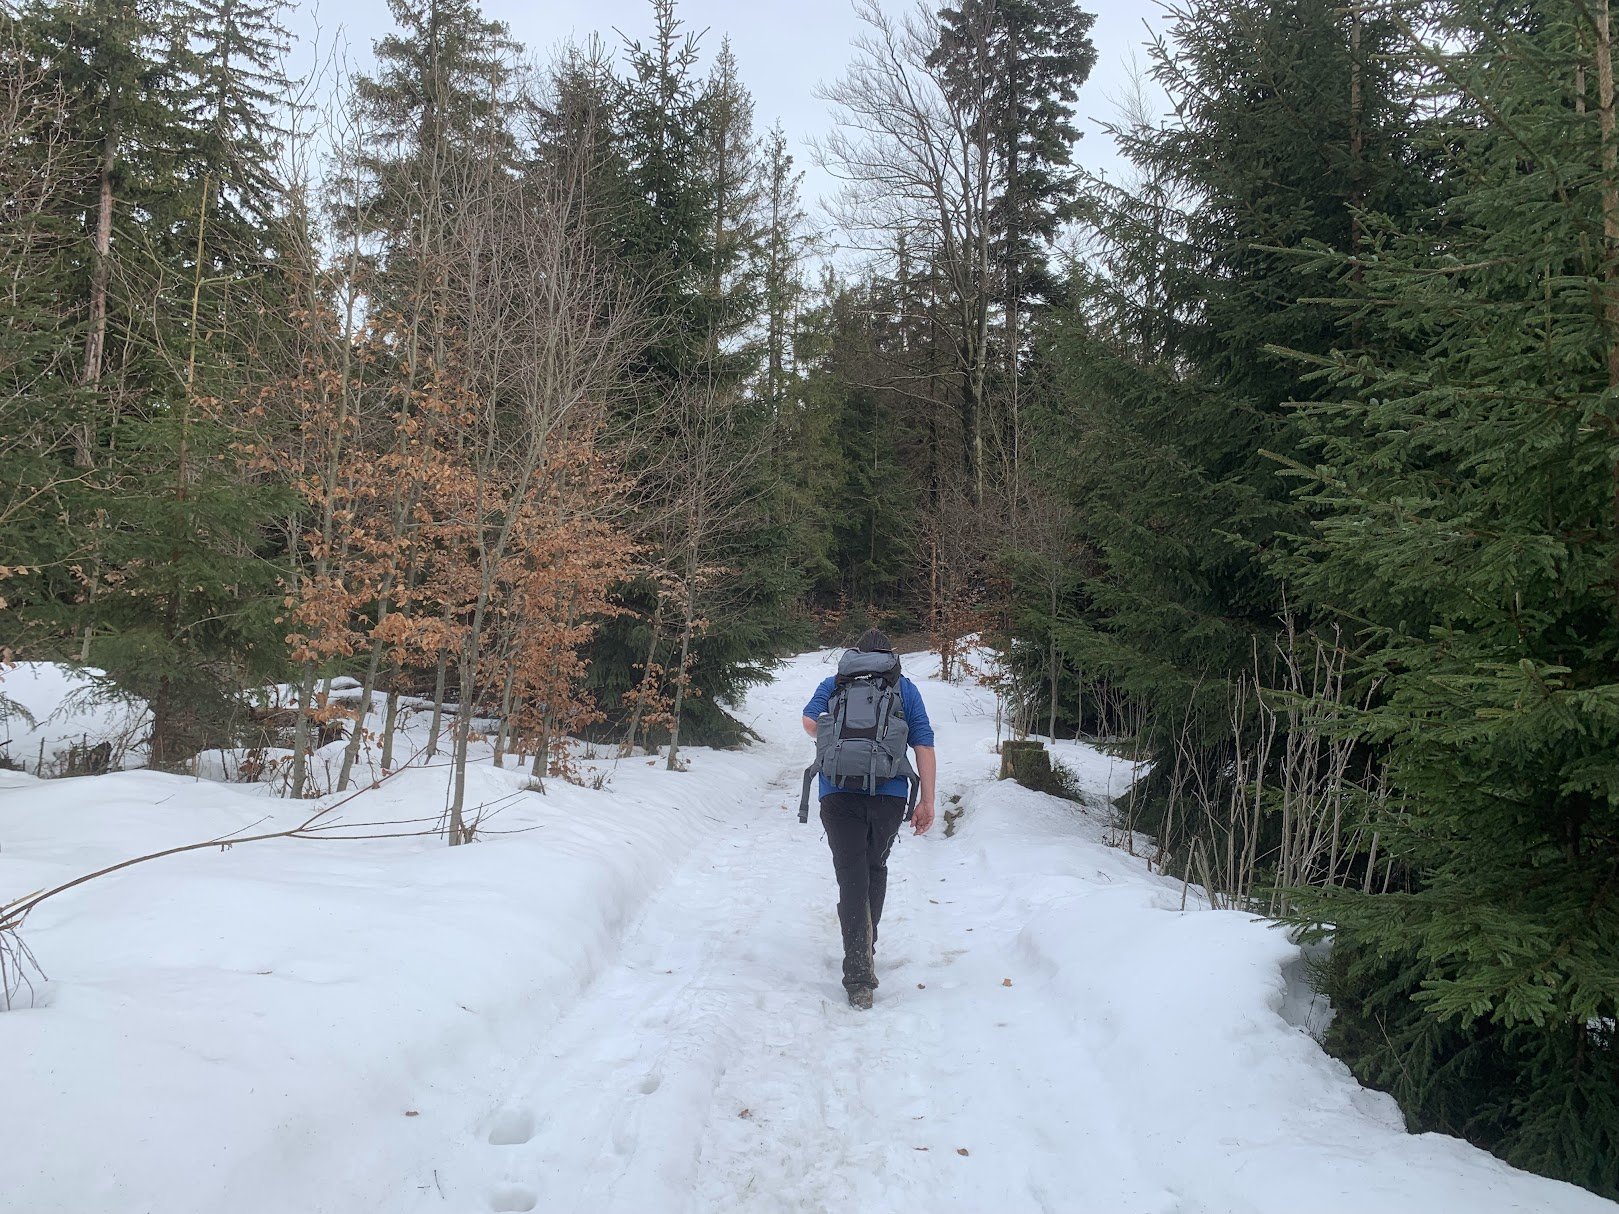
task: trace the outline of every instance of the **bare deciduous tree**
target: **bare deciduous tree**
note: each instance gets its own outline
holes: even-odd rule
[[[667,768],[678,771],[682,715],[687,697],[693,692],[690,675],[694,640],[705,626],[704,615],[720,606],[730,573],[717,552],[746,528],[764,490],[757,468],[769,450],[770,428],[751,428],[740,415],[742,404],[738,390],[697,385],[671,407],[663,456],[644,482],[652,500],[664,503],[651,520],[665,564],[665,582],[679,618],[679,649],[672,680],[674,688]]]
[[[582,178],[575,166],[564,166],[519,178],[493,177],[483,198],[454,224],[448,289],[461,332],[468,386],[475,409],[465,451],[472,491],[464,512],[471,544],[473,583],[458,661],[461,691],[455,734],[455,783],[450,812],[452,843],[462,829],[467,749],[472,729],[473,699],[491,607],[502,569],[527,502],[557,438],[599,429],[607,396],[619,382],[634,347],[634,324],[623,298],[597,262],[591,233],[573,222]]]
[[[835,107],[838,127],[816,150],[820,165],[846,183],[834,211],[844,228],[878,252],[901,248],[939,281],[939,333],[952,358],[961,412],[965,482],[974,503],[984,500],[987,380],[992,360],[989,342],[992,306],[995,297],[992,204],[1004,170],[986,126],[990,119],[989,101],[946,86],[942,69],[930,62],[939,38],[932,8],[923,2],[896,20],[872,0],[859,0],[856,12],[868,29],[855,40],[856,58],[842,80],[819,93]]]

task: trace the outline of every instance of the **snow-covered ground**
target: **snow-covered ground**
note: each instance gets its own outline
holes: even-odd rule
[[[797,714],[828,659],[809,654],[751,696],[743,713],[767,741],[741,755],[691,751],[691,771],[669,774],[641,759],[589,765],[610,775],[602,792],[552,782],[546,795],[525,791],[526,776],[485,766],[473,774],[472,801],[505,806],[486,841],[452,850],[417,839],[266,843],[188,853],[127,870],[44,904],[26,937],[50,977],[35,1008],[0,1014],[0,1210],[8,1214],[424,1214],[428,1212],[1069,1212],[1089,1214],[1296,1214],[1297,1210],[1439,1214],[1614,1214],[1615,1206],[1572,1187],[1520,1173],[1449,1137],[1407,1135],[1389,1098],[1363,1090],[1289,1019],[1298,952],[1280,933],[1244,915],[1182,908],[1182,889],[1106,843],[1106,816],[994,781],[992,706],[980,690],[920,680],[939,734],[942,796],[961,798],[959,829],[898,844],[878,956],[882,985],[871,1013],[848,1009],[839,983],[832,871],[818,825],[796,822],[798,772],[810,756]],[[52,782],[0,772],[0,901],[131,855],[304,815],[258,788],[133,772]],[[408,771],[343,809],[353,823],[435,816],[443,806],[445,771]],[[1126,777],[1123,765],[1085,747],[1063,748],[1097,802]]]
[[[144,745],[141,738],[150,719],[145,704],[108,695],[92,676],[100,671],[77,671],[49,663],[26,662],[0,668],[0,755],[16,768],[50,775],[65,772],[70,749],[85,750],[106,743],[108,764],[115,769],[144,763]]]

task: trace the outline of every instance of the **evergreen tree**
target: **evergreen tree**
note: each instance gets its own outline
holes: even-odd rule
[[[803,261],[811,239],[806,233],[806,217],[799,198],[803,174],[795,170],[784,132],[778,122],[767,135],[762,159],[763,241],[761,284],[765,317],[763,399],[778,410],[784,402],[793,369],[794,333],[799,307],[806,293],[803,278]]]
[[[762,242],[760,284],[763,313],[762,353],[753,390],[772,433],[768,457],[760,470],[767,483],[761,521],[766,523],[755,559],[773,571],[778,602],[806,603],[816,584],[830,581],[836,572],[829,560],[830,524],[840,505],[833,496],[830,452],[837,434],[825,393],[836,388],[823,366],[831,351],[831,337],[824,329],[826,307],[814,307],[804,263],[816,240],[799,200],[802,174],[796,170],[779,122],[765,137],[760,172]]]
[[[627,167],[617,125],[621,84],[613,69],[609,47],[598,38],[581,47],[568,46],[551,69],[545,96],[536,104],[531,156],[540,167],[556,172],[566,163],[576,178],[575,196],[580,226],[595,233],[605,262],[614,256],[613,235],[618,209],[625,204]]]
[[[1319,299],[1335,291],[1335,276],[1323,267],[1301,270],[1289,246],[1354,247],[1358,204],[1401,214],[1426,196],[1426,167],[1409,147],[1410,107],[1374,49],[1395,36],[1391,23],[1368,19],[1357,50],[1349,15],[1324,0],[1291,0],[1286,4],[1210,1],[1183,12],[1156,53],[1155,76],[1176,102],[1176,121],[1133,125],[1119,133],[1142,178],[1138,191],[1095,184],[1097,271],[1074,276],[1075,309],[1047,324],[1042,343],[1050,368],[1034,415],[1039,480],[1074,509],[1079,572],[1054,631],[1065,663],[1145,715],[1144,741],[1159,760],[1139,800],[1142,825],[1183,858],[1192,839],[1214,826],[1204,815],[1224,801],[1234,742],[1231,697],[1236,680],[1255,676],[1275,686],[1279,617],[1289,612],[1308,623],[1310,606],[1289,595],[1266,555],[1304,520],[1265,452],[1296,453],[1299,439],[1290,403],[1303,395],[1334,396],[1330,386],[1301,384],[1297,368],[1276,346],[1325,354],[1340,337],[1340,315]],[[1016,587],[1022,611],[1037,615],[1049,609],[1049,589],[1037,578]],[[1049,664],[1049,638],[1030,637],[1031,672]],[[1071,721],[1084,713],[1076,681],[1061,696]],[[1204,790],[1188,803],[1182,787]]]
[[[741,381],[757,363],[766,242],[769,236],[764,216],[765,170],[753,124],[753,99],[739,80],[736,58],[726,40],[716,57],[701,97],[701,181],[708,196],[705,208],[709,228],[706,257],[711,270],[698,323],[706,332],[705,375],[710,379]]]
[[[195,133],[195,160],[216,178],[214,239],[218,244],[239,225],[250,225],[262,235],[247,245],[263,244],[263,232],[273,228],[285,207],[284,186],[272,175],[283,131],[278,116],[289,97],[289,84],[280,66],[291,39],[281,20],[285,5],[278,0],[182,0],[175,15],[189,38],[191,76],[182,105],[188,129]]]
[[[939,10],[940,34],[934,57],[948,83],[987,107],[983,154],[997,157],[1002,167],[990,218],[997,232],[996,255],[1002,273],[1001,307],[1011,310],[1054,299],[1062,285],[1049,269],[1049,248],[1062,223],[1074,217],[1082,179],[1071,158],[1080,134],[1073,121],[1078,92],[1096,63],[1096,51],[1089,34],[1095,15],[1082,11],[1074,0],[964,0]]]
[[[77,365],[59,360],[50,375],[75,413],[53,447],[78,470],[55,497],[56,513],[39,524],[28,552],[45,573],[34,594],[17,604],[36,653],[94,662],[121,689],[147,698],[152,706],[151,762],[170,765],[229,727],[242,679],[274,669],[278,653],[271,596],[278,570],[265,551],[266,486],[243,478],[236,464],[242,432],[234,413],[252,385],[241,365],[273,247],[271,220],[225,213],[220,200],[266,194],[243,152],[269,127],[262,100],[214,90],[215,107],[202,122],[198,63],[179,13],[163,6],[95,0],[84,4],[37,5],[21,18],[33,54],[68,105],[61,124],[70,145],[90,150],[60,200],[63,218],[80,220],[78,239],[61,248],[61,301],[84,337]],[[246,130],[233,125],[247,113],[258,117]]]
[[[618,94],[614,119],[617,202],[603,211],[613,247],[645,316],[649,339],[638,361],[635,388],[617,401],[614,422],[624,460],[642,477],[641,519],[659,568],[623,590],[638,617],[609,622],[594,641],[590,677],[603,705],[658,699],[643,683],[650,677],[668,679],[667,697],[686,741],[738,740],[742,732],[720,707],[764,675],[796,630],[789,611],[803,580],[778,560],[786,515],[777,507],[776,405],[757,393],[769,239],[763,211],[768,186],[753,125],[753,106],[728,46],[723,46],[704,77],[696,38],[684,31],[672,0],[654,0],[652,36],[626,45],[629,75]],[[715,468],[704,485],[696,467]]]
[[[1002,465],[1002,491],[1009,502],[1018,503],[1022,493],[1022,406],[1020,378],[1029,309],[1053,300],[1060,282],[1049,269],[1050,246],[1061,224],[1073,217],[1081,180],[1071,158],[1079,133],[1073,122],[1073,107],[1097,57],[1088,33],[1095,19],[1072,0],[966,0],[940,9],[937,42],[927,58],[954,110],[962,114],[973,158],[992,167],[992,185],[982,221],[991,233],[986,256],[995,262],[989,289],[1003,325],[1000,373],[992,437]]]
[[[71,437],[92,405],[91,394],[80,387],[75,374],[84,337],[84,318],[72,310],[84,285],[83,186],[96,153],[78,142],[72,98],[38,39],[39,14],[0,14],[0,238],[9,252],[0,339],[0,486],[0,551],[6,552],[6,574],[0,577],[0,650],[59,653],[65,624],[52,617],[51,600],[66,580],[65,563],[82,553],[90,504],[82,489],[87,473],[74,467]]]
[[[1393,341],[1345,341],[1339,353],[1310,360],[1343,395],[1304,409],[1311,456],[1293,466],[1319,516],[1294,573],[1315,596],[1363,624],[1367,672],[1380,696],[1355,726],[1385,750],[1394,799],[1375,821],[1389,865],[1364,892],[1314,900],[1305,919],[1334,934],[1332,1046],[1364,1081],[1394,1091],[1414,1128],[1458,1132],[1522,1165],[1619,1197],[1619,694],[1619,539],[1614,400],[1619,383],[1619,162],[1608,9],[1554,1],[1517,9],[1457,4],[1446,41],[1408,47],[1412,66],[1439,82],[1429,149],[1450,193],[1416,215],[1369,214],[1362,256],[1326,259],[1354,316],[1374,317]]]
[[[512,59],[518,49],[503,23],[486,18],[474,0],[388,0],[397,29],[375,43],[376,75],[357,78],[354,93],[366,126],[351,169],[364,182],[357,200],[339,203],[339,223],[349,233],[377,241],[382,264],[394,270],[393,280],[400,287],[426,271],[410,263],[441,247],[455,220],[458,199],[487,180],[494,165],[515,167],[519,153],[513,129]]]
[[[641,300],[657,334],[645,354],[645,373],[653,378],[650,392],[664,391],[701,370],[710,337],[701,300],[716,271],[708,242],[712,234],[712,191],[703,185],[704,86],[698,75],[699,56],[696,37],[683,31],[672,0],[654,0],[654,30],[650,43],[630,42],[625,50],[631,73],[620,94],[618,119],[621,145],[627,165],[624,202],[617,218],[618,257],[642,285]]]

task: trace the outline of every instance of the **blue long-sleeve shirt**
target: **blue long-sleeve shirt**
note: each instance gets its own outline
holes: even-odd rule
[[[911,747],[931,747],[935,745],[935,737],[921,693],[908,678],[902,676],[900,682],[901,701],[908,728],[908,742]],[[829,677],[822,681],[803,711],[805,717],[816,720],[827,710],[829,699],[836,685],[836,677]],[[907,797],[909,790],[908,782],[903,776],[897,776],[881,784],[874,795]],[[857,790],[840,790],[834,787],[824,774],[819,779],[819,797],[823,798],[838,791],[849,791],[859,795],[867,795]]]

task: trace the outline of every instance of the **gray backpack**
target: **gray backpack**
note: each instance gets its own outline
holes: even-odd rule
[[[825,776],[835,789],[872,794],[886,781],[904,776],[910,787],[905,817],[908,821],[921,785],[908,757],[908,726],[904,714],[900,684],[901,668],[897,654],[851,650],[843,654],[827,709],[818,720],[815,762],[805,771],[799,821],[807,821],[811,787],[817,774]]]

